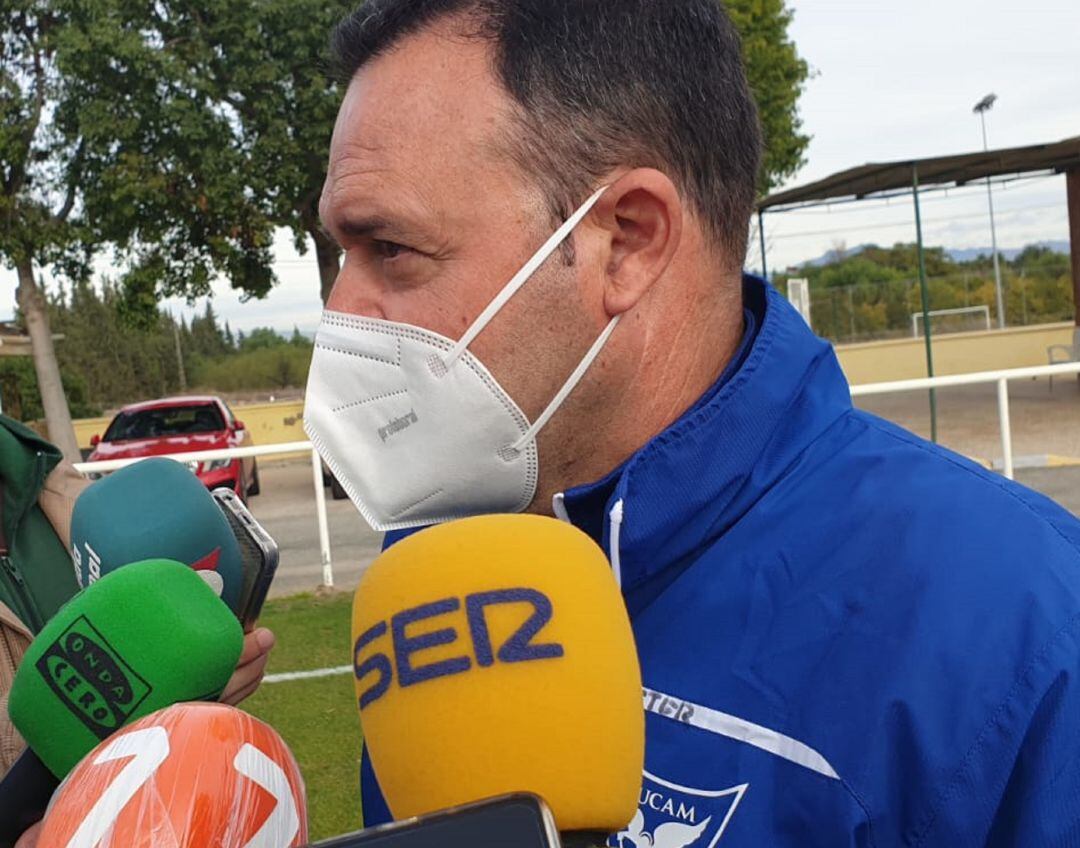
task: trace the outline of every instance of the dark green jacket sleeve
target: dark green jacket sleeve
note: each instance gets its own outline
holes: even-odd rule
[[[61,452],[26,426],[0,414],[0,535],[0,599],[35,633],[79,589],[70,555],[38,504],[38,498],[47,476],[60,461]]]

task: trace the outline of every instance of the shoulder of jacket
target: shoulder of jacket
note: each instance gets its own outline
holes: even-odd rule
[[[63,459],[50,473],[46,479],[38,498],[39,505],[66,549],[70,549],[71,522],[75,502],[78,497],[92,482],[76,470],[74,466]]]

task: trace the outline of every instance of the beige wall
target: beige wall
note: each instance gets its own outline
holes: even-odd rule
[[[1048,364],[1047,347],[1057,344],[1071,344],[1074,327],[1070,322],[997,331],[941,335],[932,339],[935,376],[1044,365]],[[925,342],[920,338],[837,346],[837,354],[845,374],[852,385],[921,378],[926,376]]]

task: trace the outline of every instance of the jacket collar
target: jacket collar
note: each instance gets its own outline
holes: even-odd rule
[[[601,544],[620,568],[622,585],[633,612],[656,594],[648,588],[674,579],[702,548],[731,528],[820,434],[851,407],[850,394],[831,345],[815,336],[798,313],[774,288],[756,277],[744,277],[744,305],[754,316],[759,329],[735,374],[727,374],[691,409],[601,482],[567,491],[562,502],[571,521],[594,536],[598,526],[603,528]],[[621,514],[617,551],[611,551],[611,513]]]

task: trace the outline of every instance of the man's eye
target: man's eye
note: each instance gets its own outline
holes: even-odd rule
[[[392,259],[406,253],[410,252],[410,248],[395,242],[382,240],[375,240],[373,244],[376,253],[380,258],[387,259]]]

